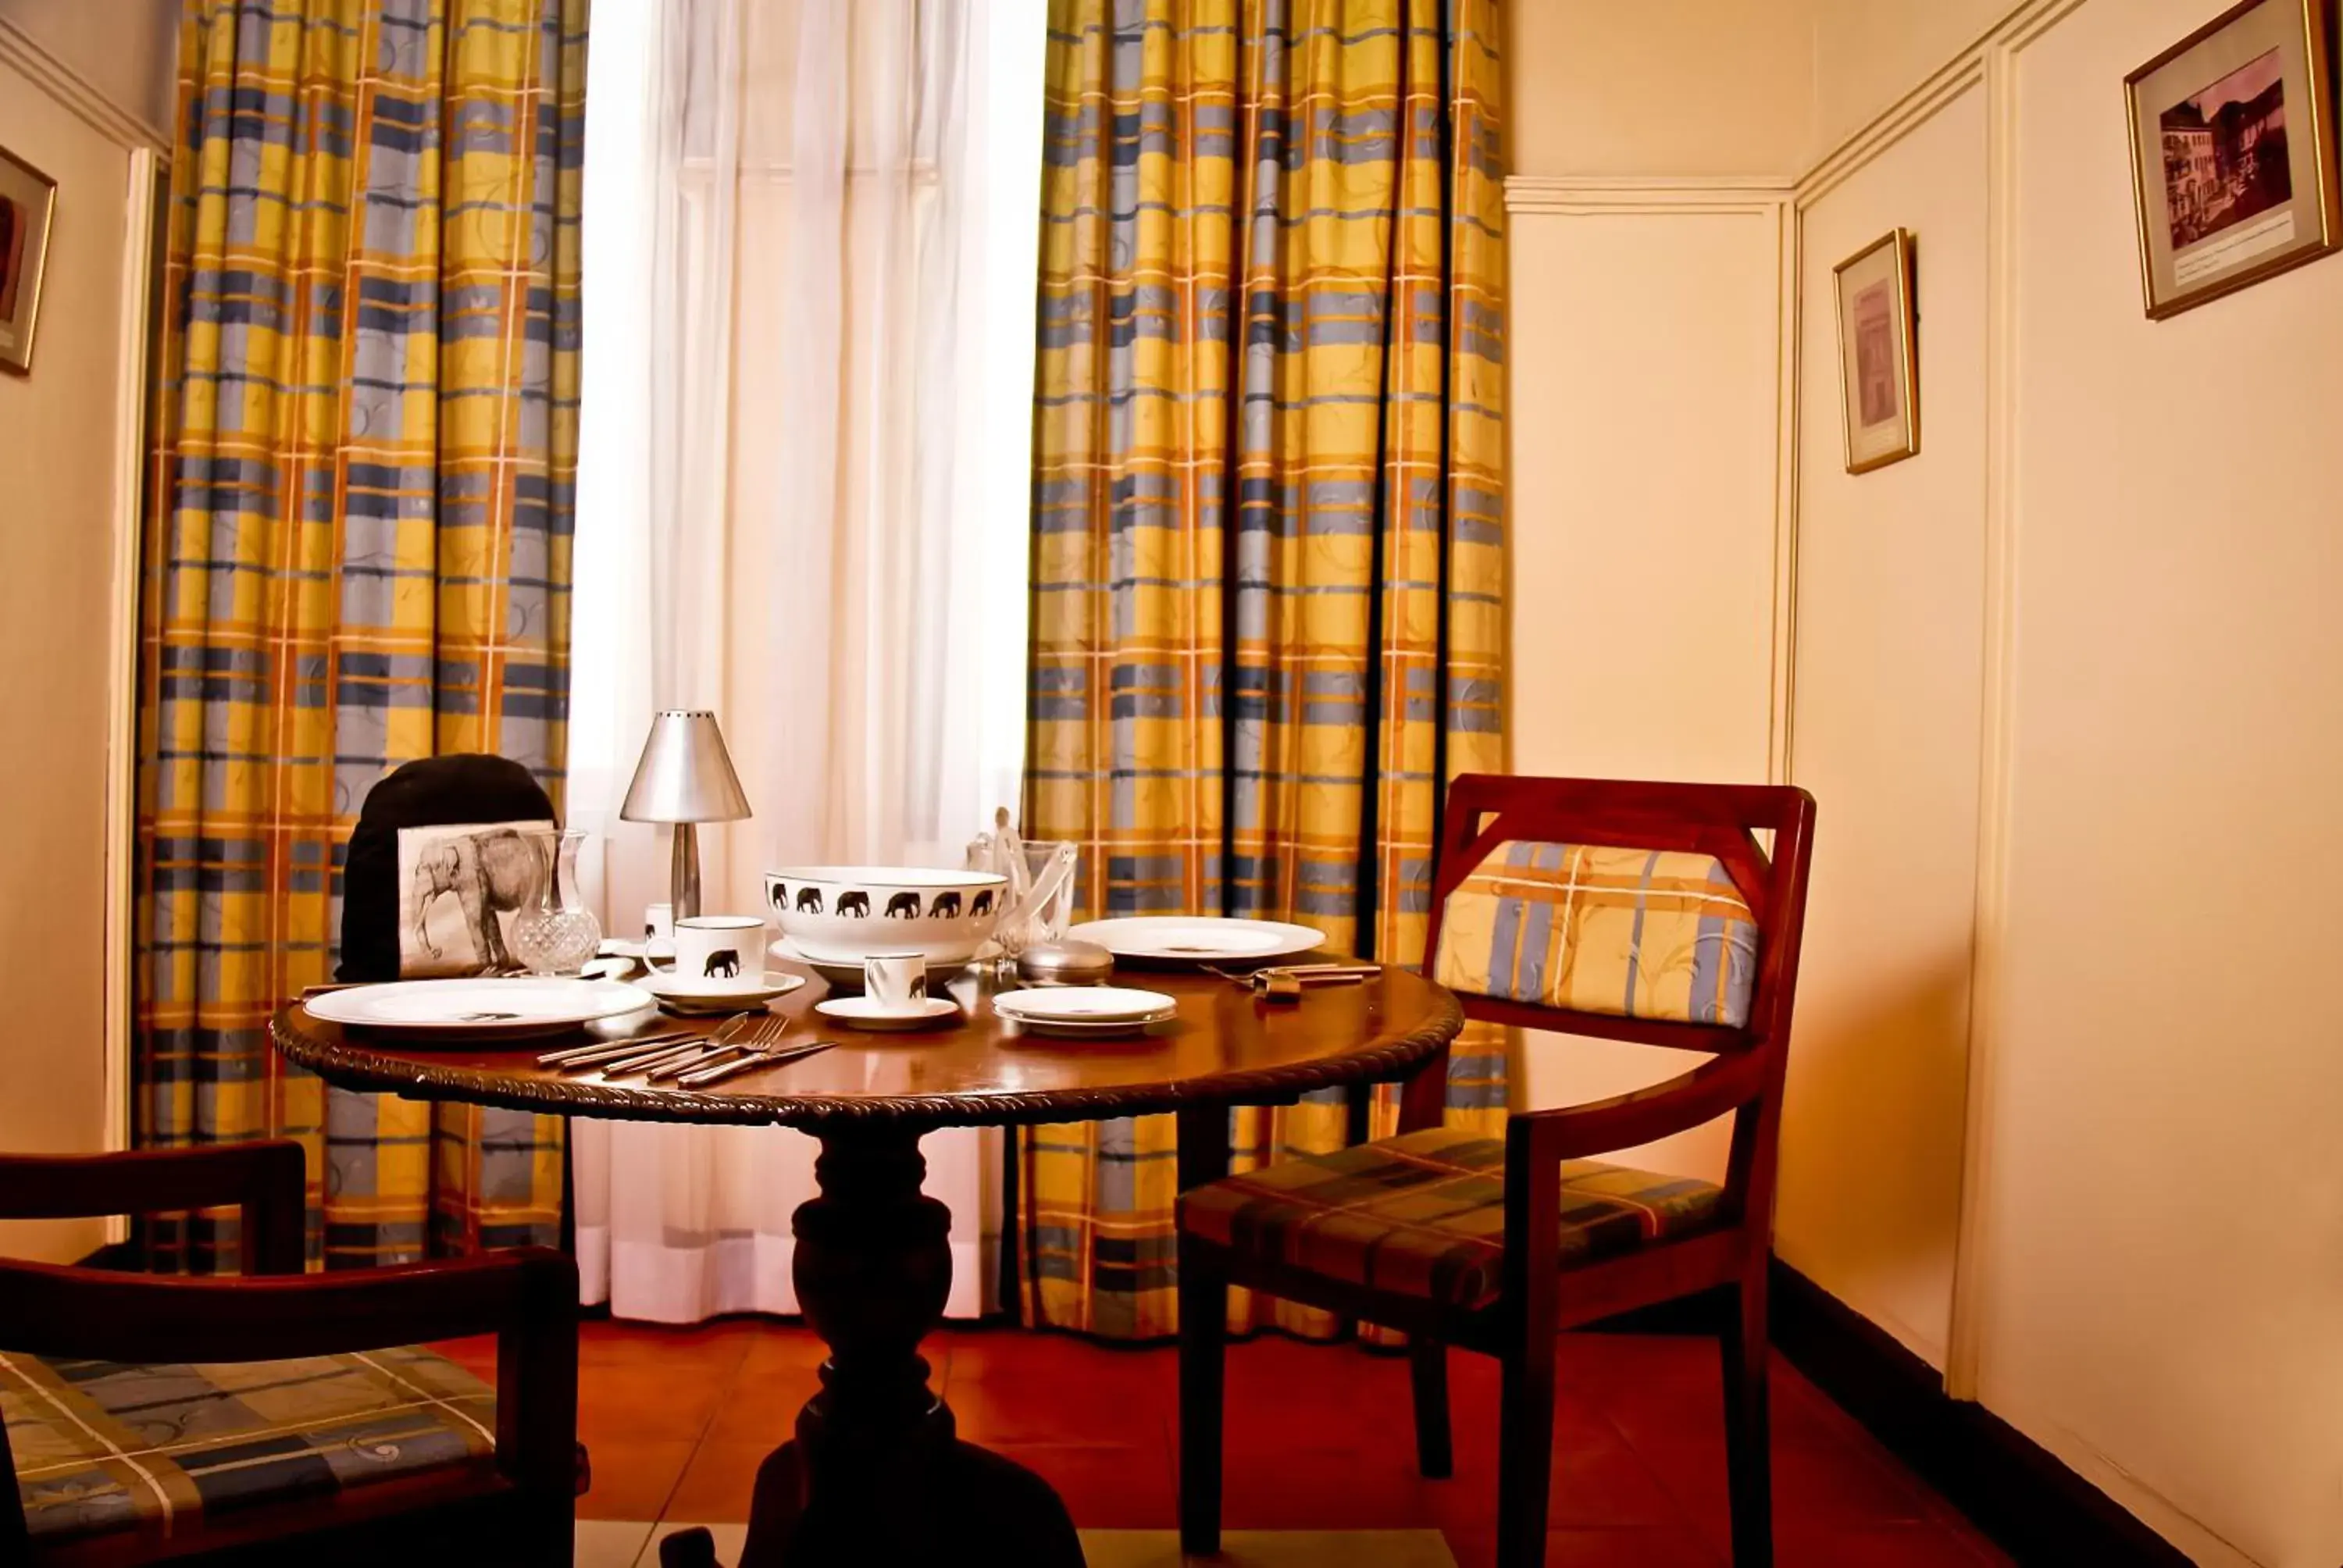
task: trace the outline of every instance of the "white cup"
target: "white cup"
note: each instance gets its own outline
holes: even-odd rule
[[[765,922],[759,917],[717,915],[689,918],[674,921],[675,974],[682,980],[731,980],[762,973],[762,935]]]
[[[928,999],[925,956],[915,953],[868,955],[864,960],[864,990],[872,1007],[881,1013],[905,1015],[924,1011]]]
[[[672,903],[659,902],[647,905],[644,921],[644,939],[646,957],[649,956],[654,948],[663,946],[671,952],[674,940],[674,922]]]

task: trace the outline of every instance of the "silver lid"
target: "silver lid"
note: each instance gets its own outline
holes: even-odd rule
[[[1047,984],[1086,984],[1101,982],[1111,977],[1114,960],[1108,949],[1081,940],[1031,945],[1019,956],[1018,968],[1021,977],[1030,982]]]

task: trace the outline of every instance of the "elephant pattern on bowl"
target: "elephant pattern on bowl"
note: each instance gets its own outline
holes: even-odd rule
[[[868,918],[870,910],[868,892],[859,890],[850,890],[840,894],[835,900],[834,913],[842,918]]]
[[[970,900],[970,914],[975,918],[990,914],[994,906],[994,894],[989,888],[976,890]]]
[[[932,901],[929,913],[935,918],[958,918],[961,911],[961,898],[958,891],[946,891],[937,895]]]
[[[823,903],[820,889],[806,887],[799,889],[796,896],[794,909],[799,913],[822,914]]]
[[[890,900],[885,907],[885,917],[890,919],[916,919],[920,917],[921,907],[919,894],[906,891],[898,893]]]

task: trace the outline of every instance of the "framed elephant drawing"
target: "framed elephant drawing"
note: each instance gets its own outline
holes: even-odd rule
[[[517,913],[537,902],[548,866],[548,854],[556,827],[549,821],[516,822],[402,828],[398,833],[398,920],[401,976],[414,978],[469,975],[514,965],[508,937]]]

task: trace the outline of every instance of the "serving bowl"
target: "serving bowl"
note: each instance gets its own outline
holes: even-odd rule
[[[857,965],[871,954],[918,952],[932,965],[966,963],[990,935],[1003,912],[1008,880],[1001,875],[975,871],[864,866],[809,866],[769,870],[764,877],[766,908],[784,936],[806,960],[816,964]]]

